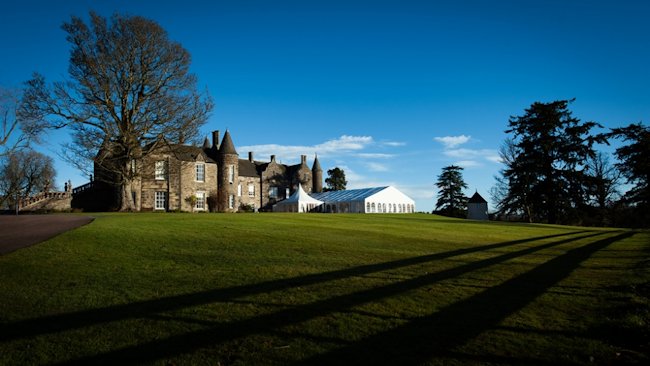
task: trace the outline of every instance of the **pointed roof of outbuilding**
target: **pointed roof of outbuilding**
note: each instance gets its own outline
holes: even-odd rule
[[[207,137],[204,139],[203,148],[205,149],[209,149],[211,148],[211,144],[208,138]]]
[[[322,172],[322,169],[319,162],[318,157],[316,154],[312,168],[312,171],[316,171],[321,170]]]
[[[230,134],[228,130],[226,130],[226,131],[223,138],[219,151],[222,154],[237,154],[236,150],[232,141]]]
[[[487,203],[487,202],[476,190],[476,193],[469,199],[468,203]]]

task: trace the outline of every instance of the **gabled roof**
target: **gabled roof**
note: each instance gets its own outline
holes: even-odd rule
[[[259,177],[260,175],[258,170],[258,166],[257,162],[252,162],[246,159],[239,159],[238,168],[239,176],[250,177]]]
[[[359,189],[346,190],[325,192],[319,193],[313,193],[312,196],[317,199],[323,201],[333,203],[339,202],[356,201],[361,201],[389,187],[384,187],[379,187]]]
[[[469,199],[468,203],[487,203],[487,201],[477,192]]]
[[[175,144],[170,146],[171,152],[178,160],[183,161],[192,162],[196,161],[199,156],[202,156],[204,161],[211,163],[216,163],[213,159],[208,156],[202,148],[194,146],[183,145]]]

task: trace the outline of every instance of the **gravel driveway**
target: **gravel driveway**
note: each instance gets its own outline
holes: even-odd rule
[[[5,215],[0,215],[0,255],[8,253],[19,249],[39,243],[62,233],[90,223],[94,219],[90,217],[67,215],[58,215],[23,215],[19,216]]]

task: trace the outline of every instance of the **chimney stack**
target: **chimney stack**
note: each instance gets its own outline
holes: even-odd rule
[[[307,157],[306,155],[301,155],[301,163],[302,165],[306,165]]]
[[[275,162],[276,156],[277,155],[271,155],[271,162]]]
[[[248,159],[252,164],[254,161],[254,156],[252,151],[251,151],[249,152],[248,153]]]
[[[212,132],[212,147],[218,150],[219,148],[219,134],[220,134],[218,130]]]

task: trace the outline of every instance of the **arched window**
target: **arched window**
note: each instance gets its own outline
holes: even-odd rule
[[[367,202],[366,213],[369,213],[371,208],[371,206],[370,202]]]
[[[377,212],[375,211],[376,209],[376,207],[374,202],[372,203],[371,204],[371,212],[373,213]]]

